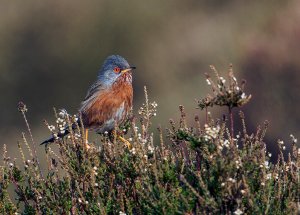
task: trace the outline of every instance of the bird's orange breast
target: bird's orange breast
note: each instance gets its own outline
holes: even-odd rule
[[[121,80],[115,83],[111,88],[99,94],[94,103],[87,109],[85,111],[82,115],[84,126],[87,128],[93,128],[99,130],[100,132],[113,129],[116,124],[120,124],[126,117],[126,116],[132,107],[133,91],[131,83],[127,83]]]

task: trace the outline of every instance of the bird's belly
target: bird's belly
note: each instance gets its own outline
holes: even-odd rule
[[[98,125],[100,124],[93,126],[90,127],[94,130],[98,133],[103,133],[107,131],[108,132],[112,131],[117,126],[124,120],[126,116],[126,112],[124,106],[124,101],[119,108],[117,108],[112,116],[113,117],[111,117],[103,122],[101,126]]]

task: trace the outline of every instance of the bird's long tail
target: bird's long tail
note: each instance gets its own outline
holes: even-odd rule
[[[56,140],[64,137],[70,133],[69,129],[66,129],[64,133],[58,133],[57,136],[53,135],[51,135],[53,136],[45,140],[41,143],[39,144],[42,145],[52,143]]]
[[[61,133],[61,131],[57,133],[55,133],[49,138],[45,140],[41,143],[40,144],[40,145],[49,144],[55,142],[55,140],[57,140],[63,138],[67,135],[70,134],[69,126],[66,126],[62,131]],[[72,124],[72,128],[70,129],[74,130],[78,127],[77,126],[81,127],[81,124],[79,119],[78,118],[77,122]]]

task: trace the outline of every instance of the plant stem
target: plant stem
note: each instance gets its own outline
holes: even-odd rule
[[[229,107],[229,114],[230,120],[231,134],[231,140],[233,140],[234,134],[234,127],[233,114],[232,109],[233,108]]]
[[[21,111],[22,114],[26,124],[28,132],[30,136],[33,147],[34,158],[36,161],[39,172],[41,177],[43,178],[42,169],[41,171],[39,160],[37,154],[36,145],[34,140],[33,137],[28,121],[26,116],[25,111]]]
[[[208,121],[207,123],[208,119],[208,110],[206,106],[205,110],[206,116],[206,122],[205,122],[207,125]]]

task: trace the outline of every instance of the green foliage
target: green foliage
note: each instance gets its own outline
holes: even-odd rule
[[[154,134],[150,133],[151,119],[156,116],[156,102],[149,103],[146,88],[145,90],[146,102],[138,111],[140,119],[138,125],[134,117],[130,118],[125,127],[119,128],[119,133],[123,133],[131,144],[129,149],[124,143],[116,138],[112,141],[107,134],[100,135],[98,143],[86,143],[84,129],[77,126],[63,139],[58,138],[61,128],[67,125],[71,126],[77,120],[63,111],[56,115],[56,126],[46,124],[57,139],[54,144],[46,146],[44,155],[37,156],[35,152],[35,144],[32,137],[30,144],[23,134],[23,143],[18,145],[23,166],[17,164],[9,157],[5,145],[3,152],[3,164],[0,177],[0,213],[6,214],[143,214],[296,214],[298,209],[299,193],[299,179],[300,151],[296,146],[297,141],[292,135],[293,150],[286,161],[282,152],[285,148],[283,141],[278,141],[279,150],[278,161],[274,164],[269,162],[270,153],[266,152],[266,144],[263,140],[267,127],[267,123],[253,134],[247,132],[244,114],[240,113],[243,129],[234,135],[232,120],[229,127],[226,119],[213,119],[209,114],[202,127],[198,116],[195,120],[196,127],[188,125],[184,108],[180,106],[180,120],[178,126],[172,119],[167,133],[167,144],[160,128],[158,130],[159,143],[154,143]],[[231,108],[243,106],[251,97],[245,95],[242,88],[238,87],[236,79],[230,69],[230,85],[226,88],[224,79],[216,73],[218,84],[223,83],[217,90],[213,88],[214,97],[210,96],[212,103],[201,103],[202,99],[198,104],[201,109],[217,105],[229,107],[229,114],[232,118]],[[47,170],[42,169],[38,161],[43,156],[47,161]],[[25,104],[20,104],[19,109],[27,122],[25,114],[27,110]],[[31,157],[26,158],[23,152],[25,147]],[[8,194],[10,187],[15,189],[15,195]],[[213,83],[209,77],[209,85]],[[31,132],[28,126],[30,136]]]

